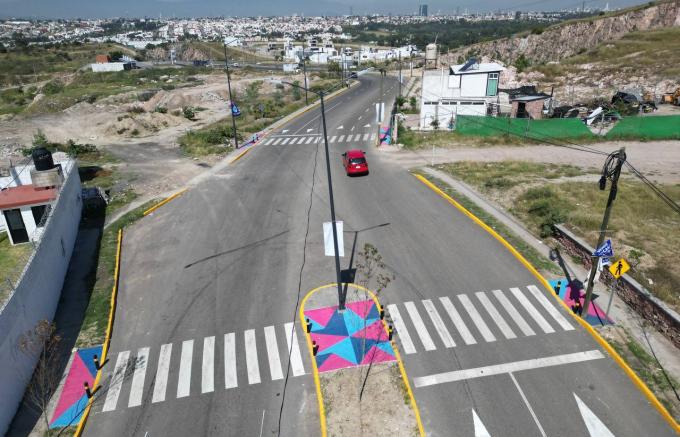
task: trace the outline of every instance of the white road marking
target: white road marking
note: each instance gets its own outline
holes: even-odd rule
[[[288,143],[291,139],[292,138],[285,138],[281,143],[281,145],[284,145]]]
[[[589,434],[592,437],[614,437],[614,435],[605,425],[579,397],[574,393],[575,398],[579,409]]]
[[[164,344],[161,346],[156,374],[154,382],[154,387],[152,399],[152,403],[165,401],[168,378],[172,348],[172,343],[169,344]]]
[[[406,354],[412,354],[416,352],[416,350],[397,307],[395,304],[390,304],[386,306],[391,317],[395,327],[397,330],[403,348]]]
[[[261,424],[260,437],[262,437],[263,431],[263,427],[264,423],[265,411],[267,410],[263,410]]]
[[[182,342],[182,347],[180,359],[180,364],[177,391],[177,398],[189,396],[190,392],[191,375],[193,352],[193,348],[194,340],[187,340]]]
[[[315,129],[313,128],[308,128],[307,131],[307,133],[309,133]]]
[[[280,132],[283,134],[284,134],[289,131],[289,129],[285,129]]]
[[[376,135],[377,134],[373,133],[371,135],[371,141],[374,141],[376,139]]]
[[[137,356],[134,362],[134,371],[131,386],[128,407],[132,407],[141,405],[146,371],[147,367],[150,348],[149,347],[146,347],[138,349]]]
[[[314,136],[310,137],[307,140],[305,144],[309,144],[313,142],[314,141],[316,137],[312,137]]]
[[[369,134],[367,133],[366,132],[363,136],[363,141],[368,141],[369,137]]]
[[[224,358],[225,380],[225,389],[234,388],[238,386],[237,379],[236,359],[235,352],[235,332],[224,334]]]
[[[335,142],[335,140],[337,136],[332,136],[329,141],[329,143],[331,143]]]
[[[368,112],[369,110],[369,108],[366,108],[364,112]]]
[[[484,292],[476,292],[475,294],[480,302],[494,321],[503,334],[507,339],[512,339],[517,338],[515,334],[507,323],[502,317],[498,311],[493,305]]]
[[[359,116],[357,120],[361,120],[362,118],[362,116]]]
[[[440,300],[445,309],[453,323],[456,328],[466,344],[469,345],[477,343],[474,337],[469,330],[462,320],[460,315],[455,308],[453,304],[448,297],[444,296],[445,297],[440,297]]]
[[[474,409],[472,409],[474,429],[474,437],[491,437],[490,433],[487,430],[485,426],[481,420],[476,413]]]
[[[354,131],[355,127],[356,126],[351,126],[353,127],[349,130]]]
[[[261,382],[256,344],[255,330],[251,329],[245,331],[244,335],[245,339],[246,361],[249,384],[256,384]]]
[[[278,145],[282,140],[282,138],[278,138],[271,144],[274,145]]]
[[[116,363],[107,394],[103,408],[103,412],[111,411],[115,410],[125,374],[130,353],[130,351],[123,351],[118,354]]]
[[[342,125],[338,127],[337,126],[337,130],[341,130],[345,127]]]
[[[266,145],[270,145],[274,140],[273,138],[269,138],[264,144]]]
[[[444,323],[431,300],[427,299],[422,301],[422,302],[440,337],[446,348],[450,348],[455,346],[455,343]]]
[[[484,321],[474,306],[467,295],[461,294],[458,298],[467,312],[470,316],[473,322],[483,337],[487,342],[492,342],[496,340],[495,336],[493,334]]]
[[[565,318],[548,300],[543,294],[537,287],[533,285],[529,285],[527,288],[545,309],[558,323],[564,330],[574,330],[574,328]]]
[[[362,127],[366,128],[370,128],[371,127],[370,124],[367,123],[367,124]]]
[[[545,333],[554,333],[555,331],[549,323],[545,319],[529,300],[525,297],[519,288],[509,288],[515,297],[526,310],[529,314]]]
[[[604,358],[604,355],[598,350],[591,350],[589,351],[579,352],[548,357],[525,360],[481,367],[447,372],[414,378],[414,383],[415,387],[422,387],[445,383],[477,378],[488,376],[528,370],[534,369],[582,362]]]
[[[306,374],[305,373],[303,363],[296,332],[295,324],[291,322],[285,324],[285,330],[288,348],[290,352],[290,362],[294,377]]]
[[[202,393],[214,392],[214,360],[215,340],[214,336],[204,337],[203,351],[202,372]]]
[[[412,302],[405,302],[404,305],[412,321],[418,335],[424,347],[428,351],[435,350],[436,347],[431,337],[428,332],[424,323],[414,303]]]
[[[345,135],[340,135],[339,140],[338,138],[338,142],[343,142],[345,138]]]
[[[497,299],[510,315],[513,320],[521,330],[525,336],[531,336],[536,334],[529,325],[521,316],[517,310],[510,301],[501,290],[493,290],[493,294],[495,295]]]
[[[274,326],[268,326],[264,328],[266,346],[268,355],[268,358],[272,381],[273,380],[283,379],[283,376],[281,364]]]
[[[540,432],[543,437],[548,437],[539,421],[537,416],[535,412],[528,401],[524,393],[513,374],[514,373],[509,373],[509,375],[519,392],[523,400]]]
[[[303,142],[304,142],[305,138],[303,137],[293,137],[290,142],[289,145],[292,145],[298,143],[298,141]]]

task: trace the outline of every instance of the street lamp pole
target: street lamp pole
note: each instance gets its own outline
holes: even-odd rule
[[[327,177],[328,183],[332,230],[334,250],[334,257],[336,273],[336,279],[339,305],[338,308],[342,312],[345,308],[345,296],[342,289],[342,281],[339,254],[339,247],[338,236],[336,226],[336,220],[331,171],[330,159],[327,130],[325,115],[324,92],[320,91],[308,90],[320,97],[320,108],[322,120],[323,132],[325,150]],[[308,89],[292,83],[281,81],[280,83],[303,89],[307,92]]]
[[[307,105],[309,104],[308,99],[308,84],[307,79],[306,62],[306,58],[304,54],[304,49],[303,51],[303,62],[304,80],[305,84],[304,88],[305,94],[305,104]]]
[[[231,114],[233,131],[234,139],[234,148],[238,149],[237,129],[236,126],[235,117],[233,111],[233,107],[234,103],[232,98],[232,94],[230,80],[230,73],[228,65],[227,47],[226,44],[227,44],[226,39],[223,42],[225,62],[225,67],[227,76],[228,86],[228,90],[230,105],[229,109]]]

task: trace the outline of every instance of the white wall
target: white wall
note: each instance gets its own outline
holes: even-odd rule
[[[20,403],[38,357],[25,356],[17,349],[17,342],[21,335],[34,327],[42,319],[53,320],[78,230],[82,206],[80,181],[75,161],[70,161],[65,169],[66,178],[59,197],[45,226],[43,237],[37,244],[36,249],[14,291],[4,307],[0,308],[0,385],[1,389],[0,402],[0,436],[6,432]]]
[[[486,91],[487,79],[488,73],[483,73],[481,74],[468,74],[462,75],[461,82],[461,97],[486,97]]]

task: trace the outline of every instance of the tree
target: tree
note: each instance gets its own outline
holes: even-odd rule
[[[406,98],[402,96],[398,96],[396,99],[397,110],[398,109],[399,111],[406,102]]]
[[[116,61],[120,59],[124,56],[124,53],[121,51],[119,50],[109,51],[109,57],[110,57],[112,61]]]
[[[328,73],[332,73],[339,74],[341,71],[340,65],[338,62],[330,61],[327,65],[327,69]]]
[[[417,100],[415,96],[411,96],[409,101],[409,105],[410,105],[412,109],[415,109],[417,105]]]
[[[434,118],[431,122],[430,125],[434,130],[438,130],[440,124],[438,118]]]
[[[30,407],[40,413],[45,422],[45,429],[49,429],[49,422],[47,414],[48,407],[51,397],[56,390],[60,382],[61,376],[58,353],[61,340],[61,336],[56,333],[56,325],[48,320],[40,320],[35,327],[22,335],[18,340],[18,348],[21,353],[32,359],[38,358],[32,377],[27,387],[25,395]]]
[[[392,273],[386,271],[386,266],[381,255],[376,247],[369,243],[365,243],[362,251],[358,253],[359,259],[357,263],[358,283],[364,287],[370,289],[374,285],[373,289],[377,297],[387,287],[394,277]],[[375,277],[375,284],[372,283]]]
[[[292,87],[292,96],[295,101],[297,101],[301,99],[301,92],[300,88],[298,88],[300,85],[300,81],[297,80],[292,83],[296,86]]]

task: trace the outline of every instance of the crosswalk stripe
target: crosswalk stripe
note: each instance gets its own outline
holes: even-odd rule
[[[552,317],[553,317],[564,330],[574,330],[574,328],[555,307],[554,307],[535,285],[530,285],[527,287],[532,294]]]
[[[264,144],[266,145],[270,145],[274,140],[273,138],[269,138]]]
[[[313,142],[315,138],[316,137],[309,137],[306,142],[305,144],[309,144]]]
[[[496,340],[495,336],[492,333],[476,309],[467,295],[461,294],[457,296],[458,298],[469,315],[477,328],[487,342],[492,342]]]
[[[274,326],[268,326],[264,328],[266,346],[267,350],[270,370],[272,380],[283,379],[281,364]]]
[[[340,135],[339,140],[338,138],[338,142],[343,142],[345,138],[345,135]]]
[[[177,391],[177,398],[189,396],[190,392],[191,374],[194,340],[185,340],[182,344]]]
[[[278,145],[282,140],[282,138],[276,138],[272,144],[273,145]]]
[[[486,310],[503,334],[507,339],[512,339],[517,338],[515,334],[507,323],[489,299],[484,292],[476,292],[475,294],[482,305]]]
[[[445,309],[453,323],[456,328],[466,344],[469,345],[477,343],[474,337],[469,330],[462,320],[460,315],[449,298],[445,296],[440,298],[440,300]]]
[[[295,325],[293,322],[285,323],[285,332],[288,348],[290,352],[290,362],[294,377],[306,374],[305,373],[302,358],[299,346]]]
[[[436,347],[426,328],[424,323],[413,302],[405,302],[404,305],[412,321],[418,335],[424,347],[428,351],[435,350]]]
[[[329,141],[331,143],[335,142],[335,140],[337,136],[332,136]]]
[[[422,302],[434,325],[445,347],[450,348],[455,346],[455,343],[444,323],[431,300],[427,299],[422,301]]]
[[[304,138],[292,137],[291,139],[290,137],[288,144],[290,145],[294,145],[300,139],[302,139],[304,142]]]
[[[292,138],[284,138],[282,142],[281,141],[281,145],[283,145],[287,144],[290,140]]]
[[[132,407],[141,405],[146,371],[147,367],[150,348],[148,347],[138,349],[137,356],[134,363],[134,369],[129,398],[128,407]]]
[[[245,340],[246,360],[248,379],[249,384],[256,384],[261,382],[259,368],[258,357],[257,353],[255,331],[252,329],[245,331],[244,336]]]
[[[214,390],[214,360],[215,340],[214,336],[204,337],[202,369],[202,393],[213,392]]]
[[[371,135],[371,141],[374,141],[376,139],[376,135],[377,134],[373,133]]]
[[[224,358],[225,380],[225,389],[233,388],[237,387],[237,375],[235,351],[235,333],[232,332],[224,335]]]
[[[395,304],[388,304],[387,307],[388,311],[397,330],[403,349],[406,354],[412,354],[416,352],[416,350],[397,307]]]
[[[519,288],[509,288],[515,297],[526,310],[529,314],[545,333],[554,333],[555,331],[549,323],[545,319],[529,300],[524,296]]]
[[[501,290],[493,290],[493,293],[497,299],[506,310],[513,320],[523,333],[526,336],[531,336],[536,334],[526,321],[522,318],[520,314],[510,301]]]
[[[168,378],[172,348],[172,343],[168,344],[162,344],[160,351],[158,365],[154,382],[154,389],[152,399],[152,403],[161,402],[165,400]]]
[[[367,133],[366,132],[363,136],[363,141],[367,141],[369,138],[369,134]]]
[[[112,376],[102,412],[111,411],[115,410],[120,393],[128,362],[130,351],[123,351],[118,354],[114,372]]]

